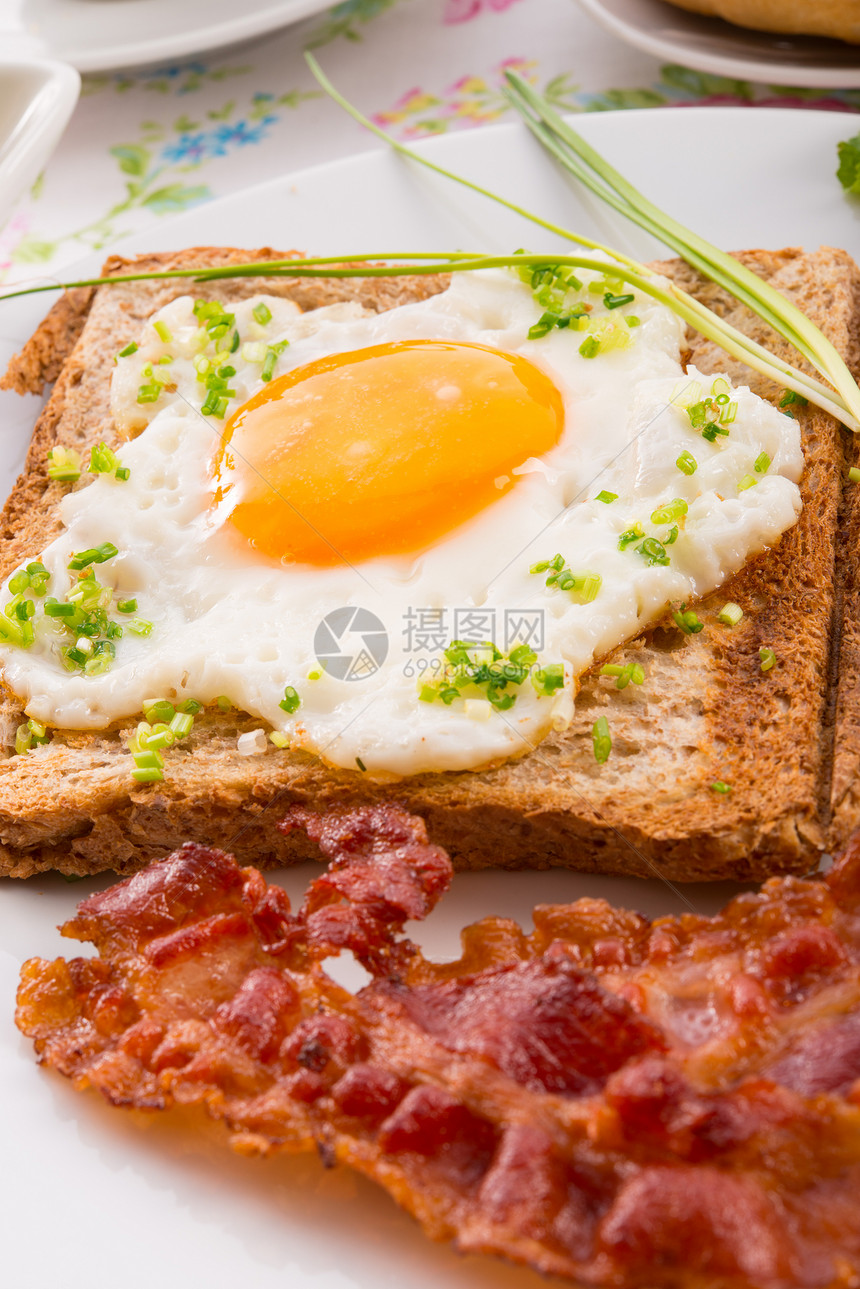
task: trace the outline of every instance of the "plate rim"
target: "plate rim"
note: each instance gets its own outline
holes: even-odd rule
[[[633,22],[627,21],[608,9],[604,0],[577,0],[581,7],[612,35],[658,58],[669,58],[701,71],[773,85],[784,84],[793,88],[843,89],[860,88],[860,46],[858,46],[858,65],[855,71],[837,66],[806,69],[787,63],[768,62],[753,56],[739,57],[717,52],[711,53],[688,47],[682,42],[674,43],[655,35]],[[679,9],[689,18],[696,18],[695,14]],[[738,27],[741,34],[746,29]]]
[[[71,281],[79,268],[85,276],[95,276],[101,263],[112,255],[141,255],[149,231],[156,230],[160,244],[162,232],[239,199],[244,201],[276,191],[297,188],[302,183],[340,168],[363,167],[373,158],[400,159],[393,149],[370,142],[366,148],[263,179],[234,192],[223,194],[190,211],[179,213],[144,230],[132,230],[99,251],[91,250],[53,272],[42,274],[38,272],[7,284],[0,282],[0,306],[13,293],[29,284],[37,285],[46,279]],[[663,118],[682,121],[696,115],[715,121],[754,111],[757,120],[778,122],[781,129],[792,114],[831,125],[843,119],[846,128],[860,134],[860,112],[822,108],[803,108],[750,104],[703,104],[694,103],[654,107],[614,108],[598,112],[568,112],[562,114],[565,121],[577,127],[587,122],[605,122],[624,119]],[[410,141],[409,146],[417,152],[432,152],[467,142],[467,146],[477,146],[478,139],[496,138],[520,129],[517,120],[491,122],[477,130],[463,130]],[[37,297],[22,297],[19,304],[24,305]],[[844,196],[836,186],[837,199]]]
[[[275,32],[323,11],[331,6],[332,0],[245,0],[245,6],[253,4],[251,14],[239,12],[235,18],[218,22],[209,27],[190,28],[178,38],[170,32],[145,41],[129,39],[125,44],[115,45],[90,53],[82,46],[65,50],[54,48],[40,35],[33,37],[43,52],[43,60],[61,61],[82,73],[95,73],[154,67],[179,59],[187,59],[199,54],[210,53],[254,40],[270,32]],[[121,9],[123,0],[108,0],[112,8]],[[24,27],[22,34],[31,35]]]

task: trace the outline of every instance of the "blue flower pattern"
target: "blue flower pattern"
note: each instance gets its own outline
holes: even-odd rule
[[[261,142],[267,135],[270,127],[279,119],[274,115],[268,115],[252,123],[247,120],[240,120],[231,124],[223,124],[212,130],[181,134],[178,139],[165,147],[161,153],[161,159],[168,164],[197,165],[208,159],[227,156],[232,147],[240,147]]]

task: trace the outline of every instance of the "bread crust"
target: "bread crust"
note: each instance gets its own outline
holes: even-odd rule
[[[196,720],[191,740],[172,750],[164,783],[135,786],[123,728],[96,733],[56,732],[51,743],[24,756],[9,755],[21,707],[8,691],[0,704],[0,736],[7,755],[0,763],[0,874],[24,877],[52,867],[70,874],[134,870],[189,838],[235,852],[242,863],[287,864],[307,857],[302,835],[284,836],[275,826],[292,803],[320,809],[393,800],[426,819],[432,835],[462,868],[563,866],[684,881],[759,878],[813,868],[829,839],[832,785],[851,777],[845,752],[834,759],[834,668],[844,596],[836,565],[846,521],[840,486],[846,471],[841,433],[831,418],[811,407],[799,413],[806,457],[801,518],[775,549],[757,558],[702,606],[705,630],[687,638],[665,621],[615,653],[613,661],[641,661],[648,683],[621,691],[595,674],[585,678],[572,725],[522,758],[482,772],[431,774],[377,784],[361,773],[328,768],[307,754],[271,749],[257,757],[242,757],[236,751],[236,735],[260,723],[239,714],[207,713]],[[27,465],[0,518],[0,576],[32,557],[58,532],[57,503],[66,490],[46,477],[46,453],[54,442],[85,449],[98,440],[117,442],[107,403],[112,356],[166,300],[189,288],[175,281],[104,288],[66,309],[72,333],[83,310],[88,316],[34,433]],[[752,251],[740,257],[797,302],[845,354],[853,355],[859,302],[857,268],[844,252],[824,249],[814,253]],[[440,290],[443,279],[294,280],[257,278],[195,285],[194,294],[232,300],[265,289],[289,296],[305,308],[347,298],[379,309]],[[774,350],[798,361],[787,345],[717,288],[677,261],[659,268]],[[57,307],[6,374],[7,385],[33,389],[53,372],[48,334],[62,350]],[[109,273],[281,257],[281,252],[195,249],[173,255],[107,261]],[[768,398],[780,392],[696,335],[689,336],[691,360],[702,370],[729,370]],[[611,720],[614,755],[601,767],[594,760],[590,729],[602,712]],[[729,599],[744,607],[744,620],[732,631],[716,623],[716,611]],[[775,649],[779,665],[762,674],[758,650],[763,644]],[[852,693],[842,686],[839,712],[851,707]],[[716,779],[732,785],[728,797],[712,791]],[[853,647],[860,661],[860,615]]]
[[[860,43],[860,0],[668,0],[673,4],[688,11],[720,18],[746,28],[782,34],[814,35],[839,39],[852,43]]]

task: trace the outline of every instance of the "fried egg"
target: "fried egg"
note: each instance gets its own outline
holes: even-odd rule
[[[325,762],[382,776],[480,768],[528,751],[571,720],[578,678],[591,664],[666,612],[666,605],[705,596],[796,521],[802,458],[797,424],[748,390],[681,366],[682,325],[671,311],[638,292],[621,310],[606,307],[597,274],[584,274],[583,296],[593,303],[589,332],[557,328],[539,336],[541,312],[530,287],[508,270],[458,274],[443,293],[378,314],[344,303],[303,313],[281,298],[256,296],[232,307],[228,325],[182,296],[160,310],[114,368],[112,408],[117,425],[133,438],[119,453],[128,478],[103,473],[62,500],[63,534],[39,555],[51,576],[48,594],[62,601],[77,584],[71,556],[110,543],[118,553],[93,566],[114,620],[116,603],[133,602],[149,634],[125,627],[107,671],[69,670],[63,622],[36,613],[32,646],[1,649],[6,679],[34,720],[65,728],[96,729],[137,714],[151,696],[212,702],[221,696]],[[709,437],[688,409],[715,392],[732,416]],[[615,338],[593,356],[588,335]]]

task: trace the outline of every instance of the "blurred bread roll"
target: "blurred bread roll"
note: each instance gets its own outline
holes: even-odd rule
[[[860,0],[669,0],[676,6],[692,12],[721,18],[740,26],[782,34],[804,34],[837,38],[845,41],[860,44]]]

